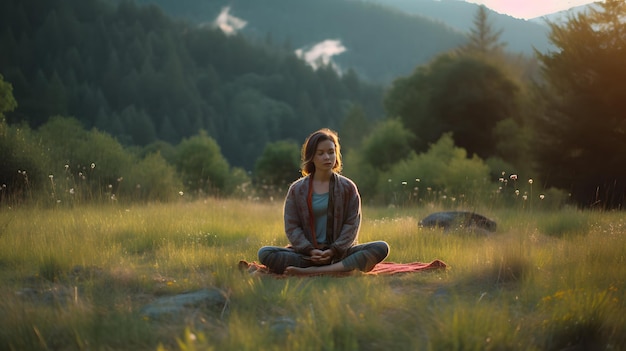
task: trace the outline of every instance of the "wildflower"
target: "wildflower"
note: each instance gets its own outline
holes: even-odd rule
[[[391,183],[392,181],[391,177],[390,179],[389,177],[388,182]]]
[[[178,193],[181,197],[182,195],[183,197],[184,193],[183,191],[179,191],[179,193]]]
[[[91,169],[93,169],[97,166],[96,165],[95,163],[91,163]]]
[[[528,196],[527,195],[523,195],[523,200],[527,200]]]
[[[402,181],[401,184],[403,185],[407,185],[407,182],[406,181]]]
[[[540,194],[539,197],[542,201],[545,197],[545,195],[544,194]]]
[[[528,183],[532,185],[533,183],[533,179],[530,179],[529,178]]]
[[[418,178],[415,179],[416,182],[420,182],[421,180]]]
[[[70,194],[73,195],[75,194],[75,192],[74,188],[70,188],[69,191]]]
[[[517,188],[515,191],[516,196],[519,196],[520,192]]]
[[[518,176],[516,174],[512,174],[511,176],[510,174],[510,179],[515,181],[516,179],[517,181]]]
[[[49,177],[51,180],[55,177],[51,174],[50,173]]]
[[[67,171],[69,168],[69,164],[65,164],[65,166],[64,166]]]

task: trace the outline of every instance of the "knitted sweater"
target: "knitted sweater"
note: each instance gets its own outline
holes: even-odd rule
[[[329,243],[329,248],[334,251],[334,262],[345,258],[348,249],[356,244],[361,220],[361,199],[356,185],[348,178],[334,172],[330,180],[329,191],[328,219],[326,236]],[[284,205],[284,219],[285,231],[292,248],[297,252],[305,255],[318,246],[314,238],[310,202],[308,201],[312,175],[308,175],[294,182],[289,188]]]

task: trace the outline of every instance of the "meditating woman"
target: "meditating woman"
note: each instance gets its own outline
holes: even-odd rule
[[[258,252],[259,261],[275,273],[290,275],[303,275],[348,272],[357,270],[368,272],[378,263],[384,260],[390,251],[387,242],[379,241],[362,244],[356,244],[361,221],[361,199],[357,188],[353,181],[339,173],[342,169],[342,164],[339,140],[336,132],[325,128],[312,133],[303,144],[301,151],[301,172],[303,177],[293,183],[288,190],[284,205],[284,226],[290,245],[286,247],[264,246]]]

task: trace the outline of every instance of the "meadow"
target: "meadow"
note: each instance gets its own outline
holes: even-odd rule
[[[252,274],[238,269],[239,260],[257,261],[256,252],[263,245],[287,245],[282,226],[282,203],[210,198],[202,201],[124,206],[120,204],[48,208],[0,208],[0,350],[564,350],[626,350],[626,219],[623,212],[585,211],[569,208],[551,211],[496,209],[477,211],[497,221],[497,233],[487,236],[461,231],[450,233],[418,227],[418,220],[440,209],[430,206],[398,208],[364,207],[360,241],[386,240],[392,248],[387,261],[404,262],[443,260],[449,268],[423,272],[381,276],[356,274],[346,277],[299,277],[279,278]],[[227,301],[219,308],[202,308],[165,318],[151,318],[142,313],[142,308],[158,298],[206,289],[219,289]]]

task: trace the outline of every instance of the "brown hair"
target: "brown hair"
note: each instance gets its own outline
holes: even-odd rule
[[[323,128],[309,135],[302,146],[301,153],[301,172],[303,176],[313,174],[315,170],[313,159],[319,143],[326,140],[329,140],[333,142],[335,147],[336,161],[332,169],[335,172],[340,172],[342,169],[342,160],[338,134],[334,131],[327,128]]]

